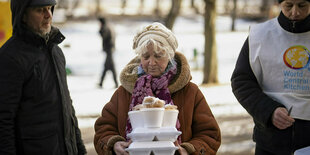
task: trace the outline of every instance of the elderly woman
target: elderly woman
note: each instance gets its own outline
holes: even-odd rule
[[[149,96],[154,96],[165,101],[169,104],[177,105],[179,112],[176,128],[183,133],[175,143],[180,149],[175,153],[184,154],[216,154],[219,147],[221,138],[220,134],[220,130],[216,121],[203,95],[197,86],[191,82],[190,68],[184,55],[176,51],[178,44],[174,34],[168,29],[160,23],[153,23],[145,28],[136,35],[134,39],[133,48],[138,56],[129,62],[120,75],[121,86],[116,91],[109,102],[103,108],[101,117],[98,118],[95,124],[95,132],[94,144],[98,154],[129,154],[124,150],[130,145],[131,141],[126,140],[126,135],[131,132],[131,124],[128,118],[128,112],[136,105],[142,103],[144,97]]]

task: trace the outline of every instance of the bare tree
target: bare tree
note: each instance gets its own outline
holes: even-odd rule
[[[160,16],[161,12],[160,7],[160,0],[156,0],[155,2],[156,2],[155,6],[156,5],[154,10],[154,14],[157,16]]]
[[[191,0],[191,8],[194,9],[195,13],[199,14],[199,10],[197,6],[195,6],[195,0]]]
[[[232,25],[231,26],[231,31],[235,31],[235,21],[237,17],[237,0],[233,0],[233,8],[231,12]]]
[[[167,28],[172,29],[175,21],[177,17],[179,14],[181,6],[182,0],[172,0],[172,5],[168,15],[165,19],[164,22]]]
[[[125,14],[125,9],[127,4],[127,0],[122,0],[121,3],[122,1],[121,6],[122,10],[122,14]]]
[[[215,32],[215,28],[216,8],[216,0],[205,0],[205,16],[204,14],[205,22],[205,29],[204,33],[205,37],[205,42],[204,61],[204,66],[203,73],[204,75],[202,84],[213,83],[218,83],[218,69],[217,52],[216,47]]]
[[[95,14],[98,16],[100,14],[101,10],[101,5],[100,0],[96,0],[96,9]]]
[[[72,17],[73,15],[74,8],[75,10],[78,6],[80,2],[80,0],[58,0],[57,3],[58,3],[57,6],[59,8],[61,8],[65,10],[65,16],[68,17]]]
[[[139,14],[141,14],[143,13],[144,5],[144,0],[140,0],[139,11],[138,10]]]
[[[262,0],[262,4],[261,5],[260,10],[263,16],[264,17],[268,17],[270,12],[271,6],[273,3],[273,1],[269,0]]]
[[[230,8],[230,0],[225,0],[224,7],[224,12],[225,14],[229,13],[231,9]]]

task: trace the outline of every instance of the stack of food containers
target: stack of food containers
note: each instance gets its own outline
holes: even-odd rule
[[[128,113],[129,117],[133,130],[128,136],[133,142],[130,145],[126,150],[131,155],[150,155],[152,151],[154,155],[173,155],[178,148],[174,144],[181,132],[176,130],[176,124],[178,115],[178,111],[176,105],[165,105],[165,102],[157,98],[153,97],[145,97],[142,105],[138,105],[132,109],[134,110]]]

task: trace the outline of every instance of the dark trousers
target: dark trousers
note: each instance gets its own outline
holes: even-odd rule
[[[255,151],[255,155],[293,155],[293,153],[297,150],[305,147],[310,146],[310,121],[295,119],[294,125],[284,130],[278,130],[281,131],[276,134],[275,132],[273,135],[278,135],[273,137],[276,139],[270,139],[270,141],[265,141],[265,143],[270,143],[272,144],[268,147],[264,147],[264,143],[257,143],[256,146]],[[261,135],[261,139],[263,139],[268,138]],[[280,143],[284,144],[282,146],[276,145]],[[275,140],[277,139],[282,139],[280,140]],[[279,133],[284,133],[282,134]]]
[[[265,150],[257,146],[256,145],[255,151],[255,155],[278,155],[273,153],[272,153]]]
[[[99,85],[101,87],[105,76],[107,72],[108,71],[110,70],[111,71],[113,75],[113,79],[115,84],[115,87],[118,87],[118,84],[116,72],[114,65],[114,62],[111,54],[107,54],[107,56],[104,64],[104,68],[102,74],[100,78]]]

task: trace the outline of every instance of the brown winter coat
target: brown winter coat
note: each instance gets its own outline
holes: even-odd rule
[[[190,153],[195,155],[202,154],[208,155],[215,154],[219,148],[221,139],[220,130],[216,121],[203,95],[195,83],[190,82],[191,77],[190,74],[189,66],[185,57],[180,53],[176,53],[175,59],[178,65],[178,72],[174,80],[169,84],[169,88],[174,104],[178,106],[179,113],[178,118],[181,125],[181,136],[182,142],[181,146],[185,148]],[[113,147],[116,142],[125,140],[126,121],[128,116],[129,105],[131,101],[131,93],[133,90],[134,85],[137,78],[136,69],[140,62],[139,58],[135,57],[124,69],[121,74],[121,79],[122,85],[116,91],[109,102],[103,108],[101,117],[98,118],[95,124],[95,130],[96,132],[94,140],[94,144],[97,152],[101,155],[105,154],[106,155],[112,154]]]

